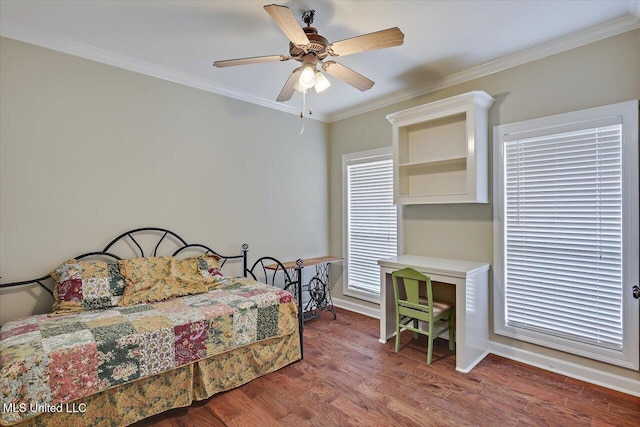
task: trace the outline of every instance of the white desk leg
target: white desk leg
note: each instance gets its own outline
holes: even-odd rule
[[[380,272],[380,337],[379,341],[383,344],[387,342],[387,304],[386,297],[387,293],[386,278],[386,272],[381,267]]]
[[[395,335],[396,321],[395,303],[394,298],[390,271],[381,268],[381,274],[380,281],[381,285],[380,306],[380,343],[386,343],[388,339]]]
[[[488,297],[488,270],[474,273],[466,277],[463,292],[456,292],[456,333],[457,337],[456,360],[456,370],[466,374],[481,361],[489,353],[489,346]]]

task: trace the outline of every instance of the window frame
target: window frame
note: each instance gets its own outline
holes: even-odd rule
[[[343,154],[342,159],[342,181],[343,199],[342,203],[343,237],[343,244],[344,270],[342,291],[343,295],[377,304],[380,304],[380,289],[377,294],[356,289],[349,286],[349,271],[348,266],[349,262],[348,258],[349,252],[349,199],[347,166],[355,162],[359,162],[363,163],[367,161],[393,160],[393,155],[392,147],[383,148]],[[396,205],[396,255],[400,253],[401,241],[401,223],[400,206]],[[395,170],[392,169],[392,175]]]
[[[552,348],[585,357],[628,368],[638,370],[640,365],[638,338],[639,333],[638,320],[638,301],[631,297],[631,287],[638,284],[638,262],[640,258],[638,246],[640,239],[639,225],[638,118],[638,101],[634,100],[615,104],[504,125],[494,126],[494,171],[493,178],[494,210],[493,214],[494,226],[494,284],[493,289],[494,333],[516,339]],[[513,139],[513,135],[528,135],[534,133],[560,133],[569,127],[578,127],[582,124],[600,121],[614,117],[622,117],[622,310],[623,345],[621,350],[592,345],[514,326],[506,324],[505,260],[505,182],[504,178],[505,166],[504,149],[505,139]]]

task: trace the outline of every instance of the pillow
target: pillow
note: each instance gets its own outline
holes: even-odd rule
[[[102,309],[117,306],[124,292],[124,280],[120,272],[118,263],[114,261],[80,261],[71,259],[58,267],[50,274],[55,281],[53,311],[57,313],[74,312],[86,310]]]
[[[225,285],[228,281],[228,277],[225,277],[220,270],[219,257],[215,255],[202,255],[197,258],[197,268],[201,277],[205,279],[208,284],[210,289]]]
[[[173,297],[207,292],[210,287],[214,287],[222,279],[219,270],[218,257],[201,255],[197,257],[193,257],[180,260],[172,257],[158,257],[125,259],[120,261],[120,270],[126,282],[125,292],[120,303],[121,306],[130,305],[146,302],[159,301]]]

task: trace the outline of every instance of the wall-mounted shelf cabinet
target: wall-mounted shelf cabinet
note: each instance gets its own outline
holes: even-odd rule
[[[386,117],[393,124],[394,172],[394,204],[488,203],[488,155],[487,148],[488,126],[488,111],[495,99],[483,91],[474,91],[391,114]]]

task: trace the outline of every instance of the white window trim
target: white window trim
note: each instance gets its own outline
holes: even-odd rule
[[[573,342],[555,336],[514,327],[506,324],[505,320],[504,253],[504,238],[505,220],[503,215],[504,209],[504,138],[516,134],[526,134],[533,130],[563,128],[583,122],[618,116],[622,116],[622,156],[623,190],[622,223],[623,247],[623,317],[622,321],[623,337],[639,337],[638,319],[633,318],[638,316],[638,301],[630,297],[633,281],[638,279],[640,252],[638,245],[640,240],[639,222],[638,121],[638,101],[634,100],[585,110],[498,126],[494,126],[494,172],[493,177],[494,211],[493,215],[494,223],[494,333],[545,346],[635,370],[639,370],[640,360],[640,352],[637,341],[631,345],[627,342],[623,342],[623,351]]]
[[[347,168],[348,163],[354,160],[358,160],[379,158],[387,158],[392,159],[393,155],[392,146],[383,148],[345,154],[342,157],[342,187],[343,201],[342,199],[343,248],[344,266],[348,266],[348,193]],[[380,293],[375,294],[355,289],[351,289],[348,284],[348,268],[345,268],[343,278],[343,295],[355,298],[377,304],[380,304]],[[397,254],[400,254],[403,243],[401,208],[398,204],[397,209]]]

